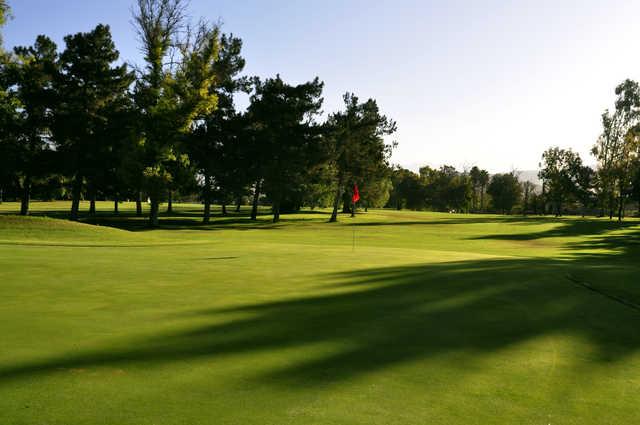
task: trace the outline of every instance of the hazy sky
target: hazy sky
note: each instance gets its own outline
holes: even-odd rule
[[[328,0],[320,1],[214,0],[191,0],[191,15],[224,22],[223,29],[243,38],[248,75],[270,76],[280,73],[287,81],[300,82],[319,76],[325,83],[325,112],[340,108],[342,92],[352,91],[362,98],[375,97],[385,113],[398,121],[399,130],[394,138],[400,143],[392,160],[413,169],[422,164],[466,166],[477,164],[492,171],[527,170],[536,168],[542,151],[553,144],[576,149],[591,163],[588,152],[600,131],[600,113],[613,102],[615,85],[625,78],[640,79],[640,57],[638,53],[640,1],[498,1]],[[15,18],[4,29],[6,47],[32,43],[37,34],[45,33],[61,45],[64,34],[89,30],[98,23],[110,24],[120,54],[128,61],[139,62],[138,44],[130,22],[131,0],[9,0]]]

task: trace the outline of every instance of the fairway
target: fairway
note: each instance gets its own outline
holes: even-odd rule
[[[329,211],[303,211],[273,224],[267,214],[251,223],[247,209],[224,218],[217,209],[209,225],[201,225],[201,205],[175,205],[172,216],[161,216],[159,229],[148,230],[144,218],[134,218],[135,205],[123,204],[119,218],[111,214],[112,203],[98,203],[98,217],[75,223],[64,220],[71,203],[32,203],[33,217],[17,217],[18,203],[0,204],[0,424],[116,424],[120,425],[233,424],[637,424],[640,414],[640,224],[632,219],[622,223],[593,219],[452,214],[375,210],[328,224]]]

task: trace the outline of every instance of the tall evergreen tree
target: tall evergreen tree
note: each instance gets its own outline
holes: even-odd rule
[[[375,100],[370,99],[362,104],[354,94],[346,93],[343,97],[345,105],[345,110],[331,115],[328,120],[328,124],[330,131],[330,156],[335,172],[335,195],[333,209],[330,222],[336,222],[339,204],[348,188],[352,187],[356,184],[361,184],[368,179],[374,179],[384,173],[388,167],[388,160],[393,146],[385,143],[384,137],[393,134],[396,130],[396,122],[381,114],[378,106]]]
[[[4,49],[1,30],[10,15],[10,8],[5,0],[0,0],[0,130],[0,172],[0,203],[2,203],[5,188],[13,186],[14,176],[17,174],[14,169],[16,164],[14,160],[16,147],[14,140],[14,134],[18,120],[18,102],[16,98],[10,91],[11,82],[10,74],[11,72],[10,65],[13,59]]]
[[[20,191],[21,205],[20,214],[28,215],[32,185],[35,179],[43,174],[44,170],[42,164],[44,153],[51,148],[51,135],[50,131],[53,99],[53,82],[57,72],[57,46],[46,36],[38,36],[34,45],[30,47],[15,47],[14,58],[3,66],[4,86],[9,89],[5,92],[6,100],[3,102],[7,108],[16,107],[13,112],[6,110],[5,120],[8,120],[11,136],[10,140],[5,140],[5,150],[13,154],[5,157],[5,161],[11,161],[11,167],[15,173]]]
[[[104,195],[111,197],[114,202],[114,212],[118,214],[119,202],[124,199],[137,197],[135,178],[130,181],[129,164],[136,161],[136,154],[138,150],[138,135],[135,110],[131,96],[122,96],[115,99],[103,110],[104,118],[104,123],[97,135],[97,142],[107,148],[102,150],[103,154],[103,162],[100,175],[103,180],[96,183]]]
[[[321,160],[322,150],[321,138],[322,128],[316,123],[315,118],[319,114],[322,103],[321,97],[323,85],[317,78],[312,81],[294,86],[287,84],[279,76],[263,81],[255,79],[255,92],[251,97],[251,103],[248,109],[248,116],[250,120],[253,144],[251,155],[256,176],[256,198],[262,189],[272,202],[273,222],[279,221],[281,209],[284,201],[301,187],[307,179],[309,171]],[[255,218],[257,205],[255,203],[251,218]]]
[[[106,161],[118,140],[113,132],[120,128],[120,123],[113,125],[119,108],[125,106],[129,87],[133,81],[133,74],[128,71],[126,65],[116,66],[112,64],[119,59],[119,54],[112,40],[109,27],[104,25],[99,25],[88,33],[79,33],[65,37],[66,48],[60,56],[60,76],[57,86],[58,100],[55,113],[55,137],[58,150],[63,157],[69,175],[73,178],[71,220],[78,219],[79,202],[86,182],[91,202],[90,213],[95,213],[95,200],[99,187],[104,185],[109,173],[110,161]]]

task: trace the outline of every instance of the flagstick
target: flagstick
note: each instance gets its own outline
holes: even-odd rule
[[[355,252],[355,222],[351,224],[353,228],[352,231],[352,252]],[[352,218],[355,218],[355,215],[356,201],[353,201],[352,204]]]
[[[355,219],[356,213],[356,204],[357,202],[360,198],[357,185],[355,183],[354,185],[352,197],[352,204],[351,217]],[[355,222],[353,222],[352,225],[353,226],[352,231],[352,252],[356,251],[355,250]]]

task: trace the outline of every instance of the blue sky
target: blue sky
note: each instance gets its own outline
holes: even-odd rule
[[[400,143],[392,161],[414,169],[421,165],[451,164],[460,167],[479,165],[493,172],[535,169],[545,148],[552,145],[575,148],[590,163],[589,150],[600,132],[600,112],[613,104],[615,85],[624,78],[640,79],[640,56],[637,51],[640,29],[636,22],[640,12],[640,1],[501,1],[327,0],[323,1],[229,0],[191,0],[190,12],[194,19],[200,17],[223,22],[223,30],[243,38],[248,75],[272,76],[279,72],[287,81],[300,82],[319,76],[325,83],[325,111],[330,112],[341,107],[341,94],[350,90],[362,98],[375,97],[385,113],[398,121],[399,132],[393,137]],[[138,43],[129,19],[133,0],[90,1],[86,0],[9,0],[15,18],[4,29],[5,47],[32,43],[37,34],[47,34],[62,46],[63,35],[92,29],[97,23],[109,24],[124,60],[139,63]]]

